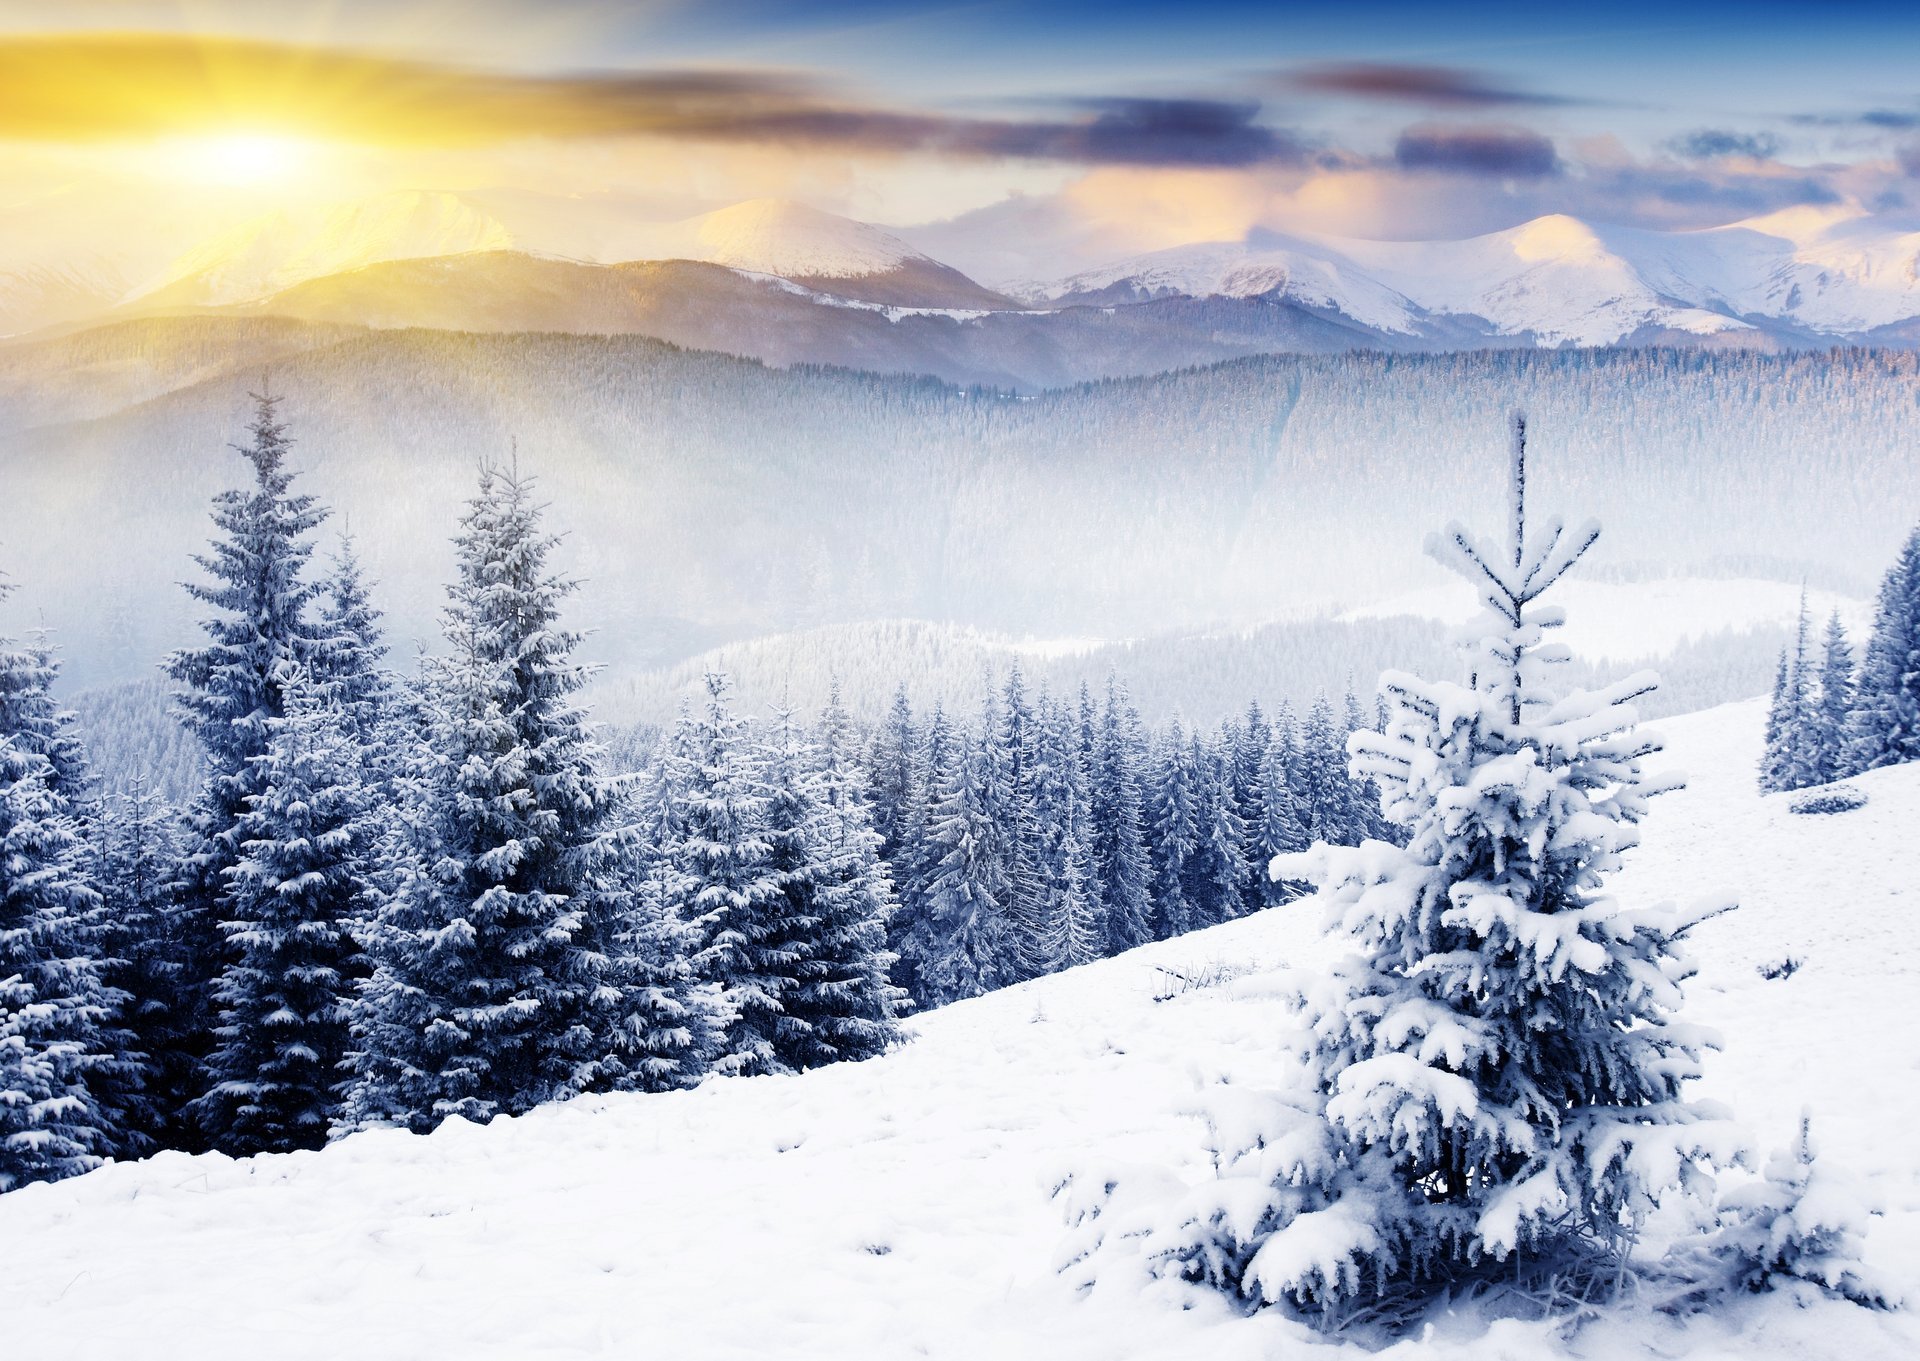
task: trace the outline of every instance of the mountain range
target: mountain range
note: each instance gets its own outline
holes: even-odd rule
[[[1027,391],[1261,354],[1662,345],[1783,349],[1920,344],[1920,234],[1856,210],[1799,208],[1720,228],[1668,233],[1551,216],[1464,241],[1378,241],[1263,232],[1086,264],[1063,246],[1060,273],[1047,277],[972,276],[933,252],[994,267],[997,256],[962,223],[895,231],[788,202],[762,199],[667,223],[636,222],[587,204],[570,220],[561,204],[533,213],[466,194],[404,191],[306,213],[272,212],[207,240],[130,286],[108,261],[0,272],[0,329],[21,332],[133,315],[232,312],[367,326],[640,335],[784,364],[823,363]],[[985,217],[976,236],[1008,227]]]

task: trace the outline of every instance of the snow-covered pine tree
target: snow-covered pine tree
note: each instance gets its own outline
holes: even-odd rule
[[[995,807],[1004,805],[999,713],[992,690],[988,690],[979,731],[961,736],[953,765],[930,810],[926,841],[929,866],[924,906],[915,937],[917,1000],[933,1007],[1015,983],[1021,976],[1020,940],[1006,907],[1011,887],[1008,874],[1009,859]]]
[[[892,909],[892,885],[875,853],[878,843],[860,789],[849,779],[847,722],[835,687],[821,725],[822,743],[807,743],[784,711],[775,717],[760,764],[765,788],[764,841],[777,895],[771,919],[775,934],[763,946],[769,957],[785,956],[787,977],[769,1035],[778,1067],[797,1070],[877,1055],[898,1037],[895,1016],[900,998],[887,977],[892,958],[885,946],[885,922]]]
[[[50,787],[50,764],[45,756],[22,750],[13,734],[0,731],[0,1192],[87,1171],[123,1143],[89,1084],[131,1064],[111,1035],[121,997],[103,980],[101,898],[85,877],[86,853],[72,816]],[[0,654],[0,669],[18,654]]]
[[[1232,808],[1246,832],[1242,839],[1241,913],[1252,911],[1264,905],[1266,877],[1264,870],[1273,852],[1261,853],[1259,831],[1264,818],[1267,801],[1268,754],[1273,740],[1272,727],[1256,699],[1250,702],[1243,720],[1233,728],[1231,787]]]
[[[1352,782],[1348,774],[1343,737],[1328,698],[1320,693],[1312,705],[1301,731],[1299,756],[1295,766],[1302,813],[1311,840],[1340,845],[1358,844],[1360,816],[1354,802]]]
[[[930,1001],[919,980],[920,964],[933,953],[934,936],[928,913],[930,890],[941,854],[928,837],[934,804],[949,782],[960,742],[942,706],[936,702],[917,749],[911,793],[898,836],[898,845],[889,861],[894,873],[898,903],[888,926],[888,949],[897,957],[891,978],[916,1004],[925,1005]]]
[[[1027,941],[1029,971],[1040,975],[1087,962],[1101,955],[1106,933],[1090,871],[1087,828],[1088,778],[1082,762],[1078,717],[1063,704],[1042,704],[1036,739],[1035,799],[1038,819],[1040,892],[1035,935]]]
[[[1260,819],[1248,827],[1248,841],[1259,858],[1256,879],[1261,887],[1260,906],[1272,907],[1302,894],[1303,885],[1274,878],[1265,871],[1275,856],[1295,854],[1306,849],[1310,843],[1292,787],[1291,763],[1291,718],[1288,714],[1285,730],[1277,725],[1268,746]]]
[[[423,736],[410,754],[404,782],[413,792],[406,847],[392,847],[391,883],[362,929],[373,969],[353,1007],[354,1076],[344,1125],[391,1122],[427,1130],[451,1114],[480,1122],[574,1093],[582,1069],[604,1052],[591,1003],[605,952],[588,935],[587,908],[600,887],[596,877],[611,799],[584,716],[572,700],[589,673],[570,658],[579,636],[559,625],[560,605],[575,585],[547,565],[557,539],[543,529],[531,482],[515,469],[484,466],[455,541],[458,570],[442,625],[452,656],[431,659]]]
[[[348,1002],[363,965],[350,930],[362,906],[370,810],[364,803],[356,737],[327,683],[302,672],[283,679],[284,715],[269,721],[269,737],[246,813],[239,823],[242,857],[232,870],[224,930],[231,959],[214,987],[220,1018],[207,1068],[211,1086],[194,1107],[214,1147],[235,1156],[321,1147],[337,1115],[348,1041]]]
[[[1429,540],[1429,552],[1474,585],[1487,607],[1468,685],[1432,683],[1394,672],[1382,680],[1398,711],[1386,737],[1361,732],[1352,742],[1356,768],[1380,783],[1390,812],[1411,831],[1408,847],[1316,848],[1274,866],[1276,875],[1311,877],[1357,949],[1305,1003],[1315,1042],[1308,1059],[1313,1091],[1297,1106],[1280,1103],[1254,1149],[1224,1156],[1223,1178],[1151,1247],[1179,1270],[1258,1304],[1283,1303],[1330,1326],[1387,1298],[1404,1318],[1451,1285],[1531,1271],[1563,1282],[1613,1280],[1642,1218],[1664,1191],[1705,1189],[1702,1167],[1741,1147],[1732,1126],[1683,1098],[1706,1038],[1674,1017],[1689,970],[1679,939],[1699,916],[1670,908],[1627,909],[1600,895],[1602,880],[1632,843],[1648,796],[1660,788],[1639,765],[1659,744],[1636,730],[1632,702],[1656,684],[1644,672],[1599,691],[1556,696],[1548,667],[1568,654],[1544,638],[1562,612],[1536,603],[1593,544],[1598,526],[1527,525],[1523,418],[1515,417],[1510,544],[1498,549],[1455,524]]]
[[[757,769],[748,726],[730,707],[727,676],[709,671],[704,679],[705,701],[683,713],[666,758],[675,811],[667,852],[686,896],[677,906],[678,916],[694,925],[700,947],[694,963],[699,977],[718,986],[729,1014],[723,1049],[714,1066],[722,1072],[752,1074],[787,1071],[780,1043],[800,952],[794,933],[804,925],[789,921],[780,875],[772,864],[767,819],[769,799],[762,770]]]
[[[882,837],[880,856],[890,864],[899,865],[911,811],[916,795],[921,762],[921,736],[915,724],[905,685],[897,686],[886,716],[875,735],[869,752],[868,763],[874,828]]]
[[[1191,767],[1195,774],[1197,842],[1187,862],[1185,892],[1195,926],[1215,925],[1239,915],[1244,909],[1243,883],[1247,870],[1244,854],[1246,826],[1235,806],[1232,790],[1233,734],[1229,728],[1212,746],[1203,743],[1197,733],[1192,740]]]
[[[1186,892],[1190,877],[1189,864],[1198,849],[1203,833],[1193,753],[1178,713],[1173,716],[1165,735],[1156,775],[1152,821],[1152,901],[1154,937],[1166,939],[1186,933],[1202,923]]]
[[[1920,529],[1915,530],[1884,578],[1877,599],[1875,619],[1860,667],[1849,739],[1851,769],[1856,772],[1920,759]]]
[[[127,1035],[128,1054],[141,1055],[138,1085],[116,1092],[117,1083],[93,1083],[104,1104],[120,1106],[123,1153],[137,1157],[157,1147],[176,1147],[182,1131],[175,1127],[204,1077],[197,1062],[183,1063],[179,1056],[179,979],[188,974],[175,939],[173,887],[178,877],[177,814],[136,774],[125,791],[103,803],[98,835],[100,843],[98,882],[104,903],[106,982],[123,996],[118,1023]]]
[[[1787,788],[1785,781],[1789,756],[1788,747],[1792,723],[1789,683],[1789,660],[1787,650],[1783,647],[1779,653],[1767,716],[1758,780],[1761,792],[1778,792]]]
[[[1852,651],[1837,609],[1829,618],[1823,642],[1818,695],[1810,710],[1811,735],[1808,744],[1809,758],[1815,783],[1828,783],[1850,775],[1849,724],[1854,704],[1854,664]]]
[[[352,535],[342,534],[330,568],[321,585],[316,626],[316,656],[311,671],[313,681],[324,686],[330,702],[340,710],[348,730],[363,751],[377,754],[390,684],[381,666],[387,650],[380,625],[381,612],[373,605]]]
[[[189,594],[214,612],[201,622],[208,643],[170,654],[165,670],[182,687],[174,694],[179,713],[206,752],[206,781],[189,813],[190,843],[185,847],[174,921],[181,963],[178,1060],[201,1061],[210,1048],[216,1009],[211,990],[226,956],[219,924],[231,869],[241,856],[239,824],[247,811],[272,721],[284,713],[283,679],[316,661],[319,654],[309,608],[321,588],[301,578],[312,550],[308,537],[329,514],[313,496],[292,492],[295,474],[285,463],[292,442],[277,412],[279,397],[256,393],[248,444],[232,446],[251,466],[253,486],[221,492],[213,501],[212,520],[220,535],[196,561],[211,581],[185,585]]]
[[[93,822],[98,795],[87,749],[80,735],[75,715],[58,704],[53,692],[60,670],[57,652],[44,632],[29,635],[24,647],[7,642],[8,659],[0,665],[0,733],[11,733],[19,750],[45,758],[47,787],[84,830]],[[5,595],[4,583],[0,583],[0,599]]]
[[[1096,732],[1088,802],[1089,850],[1093,881],[1106,934],[1101,953],[1116,954],[1154,938],[1153,909],[1150,887],[1154,867],[1147,846],[1145,789],[1148,752],[1139,717],[1117,677],[1109,671],[1104,705]]]
[[[1040,827],[1036,803],[1038,718],[1017,659],[1010,667],[999,707],[999,722],[987,730],[994,745],[993,761],[987,768],[994,778],[988,788],[988,812],[998,828],[998,841],[1004,860],[1004,890],[999,899],[1003,914],[1028,943],[1039,933],[1038,916],[1044,891],[1040,846]]]

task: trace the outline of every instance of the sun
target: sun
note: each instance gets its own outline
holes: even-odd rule
[[[303,137],[271,132],[238,131],[179,138],[164,153],[171,175],[182,181],[214,186],[237,187],[273,185],[298,178],[312,166],[317,154],[316,143]]]

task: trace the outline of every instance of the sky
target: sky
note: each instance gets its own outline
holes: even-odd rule
[[[17,268],[116,252],[162,257],[246,216],[413,188],[460,191],[534,224],[576,216],[670,220],[751,198],[782,197],[896,227],[953,221],[1075,236],[1084,250],[1126,250],[1279,231],[1401,239],[1471,236],[1556,211],[1627,226],[1707,227],[1797,207],[1876,214],[1920,227],[1920,7],[1877,3],[1438,4],[1360,3],[924,0],[311,0],[0,0],[0,246]]]

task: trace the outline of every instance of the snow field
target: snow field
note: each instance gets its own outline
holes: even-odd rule
[[[454,1122],[427,1137],[380,1130],[319,1151],[246,1160],[174,1154],[0,1197],[0,1240],[13,1248],[0,1287],[11,1357],[377,1358],[593,1356],[703,1358],[1242,1358],[1369,1353],[1330,1345],[1271,1311],[1243,1319],[1220,1300],[1149,1278],[1120,1251],[1090,1293],[1062,1265],[1073,1241],[1052,1190],[1074,1173],[1073,1199],[1109,1179],[1148,1198],[1210,1174],[1205,1129],[1189,1115],[1223,1078],[1258,1086],[1286,1060],[1285,971],[1322,967],[1333,950],[1310,903],[1246,919],[919,1017],[913,1042],[883,1059],[790,1077],[711,1081],[693,1092],[589,1099],[480,1127]],[[1661,798],[1614,889],[1630,903],[1735,892],[1743,906],[1697,930],[1688,1016],[1723,1033],[1702,1093],[1729,1103],[1764,1151],[1785,1143],[1805,1105],[1825,1164],[1846,1169],[1886,1211],[1867,1241],[1869,1262],[1920,1296],[1920,1027],[1913,1015],[1920,961],[1911,926],[1920,901],[1920,766],[1858,777],[1868,806],[1829,818],[1790,814],[1787,797],[1753,792],[1764,705],[1749,701],[1658,725],[1691,787]],[[1581,1331],[1568,1353],[1587,1357],[1902,1358],[1920,1354],[1920,1320],[1777,1293],[1687,1326],[1624,1314]],[[1546,1325],[1467,1318],[1384,1352],[1395,1361],[1519,1361],[1560,1351]],[[1763,980],[1759,968],[1790,955],[1804,962],[1789,978]]]

